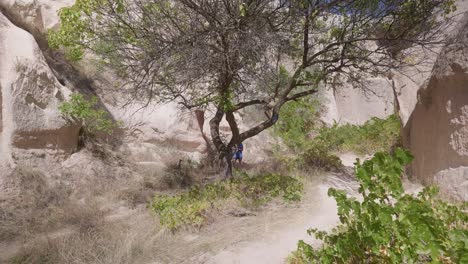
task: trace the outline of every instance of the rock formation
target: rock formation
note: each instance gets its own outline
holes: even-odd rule
[[[394,113],[394,99],[391,81],[385,77],[376,77],[372,78],[369,78],[364,81],[364,86],[357,88],[350,84],[337,85],[325,92],[333,95],[327,95],[328,99],[327,106],[328,110],[324,121],[329,124],[335,122],[335,121],[341,124],[347,123],[356,124],[362,124],[373,117],[385,118]]]
[[[25,31],[15,26],[4,16],[0,13],[0,62],[1,109],[0,160],[7,162],[11,161],[15,154],[15,149],[46,149],[61,150],[69,152],[75,148],[77,143],[79,127],[69,125],[59,115],[58,106],[69,91],[59,83],[48,67],[40,50],[33,37]]]
[[[418,92],[418,102],[404,129],[406,136],[406,145],[416,157],[411,167],[411,171],[414,176],[427,184],[438,184],[443,192],[459,199],[468,200],[468,32],[468,16],[465,16],[461,24],[462,26],[458,32],[441,52],[438,57],[427,85],[422,87]]]

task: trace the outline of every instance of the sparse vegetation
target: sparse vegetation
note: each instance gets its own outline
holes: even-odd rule
[[[109,222],[103,223],[85,231],[83,230],[73,231],[60,237],[54,238],[43,237],[30,240],[21,250],[9,263],[16,264],[63,264],[61,263],[74,264],[94,263],[109,264],[145,263],[150,261],[153,251],[151,240],[156,234],[157,223],[153,222],[150,216],[140,212],[135,212],[132,220],[117,222]]]
[[[336,124],[331,127],[327,127],[319,129],[318,136],[314,138],[312,144],[318,145],[331,151],[341,152],[350,151],[362,154],[372,154],[381,151],[389,151],[394,146],[399,144],[400,132],[400,119],[395,115],[391,115],[385,119],[382,119],[374,117],[362,125],[354,125],[350,124],[340,125]]]
[[[63,116],[65,118],[71,122],[76,123],[82,126],[85,130],[88,135],[91,135],[97,132],[103,132],[108,134],[112,133],[114,129],[118,127],[120,123],[115,121],[110,118],[108,113],[98,107],[98,100],[95,96],[89,99],[85,99],[83,95],[78,93],[71,94],[70,101],[62,103],[59,107],[59,110]]]
[[[396,149],[393,155],[380,152],[374,155],[372,159],[363,163],[357,162],[356,171],[356,176],[360,184],[359,192],[362,196],[362,201],[347,197],[345,192],[331,188],[327,193],[337,201],[340,224],[330,232],[319,231],[311,228],[308,232],[324,242],[320,248],[315,248],[303,241],[299,242],[297,251],[292,254],[289,259],[289,263],[361,263],[364,259],[371,263],[466,263],[468,259],[468,225],[468,215],[459,208],[436,198],[437,189],[433,187],[426,187],[417,197],[404,193],[400,177],[405,166],[412,160],[412,156],[404,150]]]
[[[327,170],[339,170],[342,166],[340,159],[335,154],[349,151],[361,154],[372,154],[379,151],[388,151],[394,146],[399,145],[400,139],[400,119],[395,115],[390,115],[387,119],[373,118],[362,125],[357,125],[347,124],[341,125],[335,124],[330,127],[323,126],[316,116],[318,107],[316,102],[303,99],[284,106],[281,113],[282,117],[278,122],[278,126],[274,130],[275,134],[282,138],[284,143],[292,150],[297,157],[295,162],[295,166],[304,167],[314,167]]]
[[[68,201],[68,197],[71,190],[66,186],[62,185],[52,186],[48,181],[43,173],[26,167],[19,166],[11,175],[6,176],[4,183],[12,192],[5,197],[5,200],[0,200],[0,241],[8,241],[20,235],[26,235],[37,232],[43,232],[47,226],[54,225],[59,218],[58,216],[51,214],[59,207],[64,206]]]
[[[193,187],[187,192],[177,195],[156,195],[151,205],[152,210],[158,214],[161,225],[171,230],[174,230],[183,226],[191,226],[200,227],[205,223],[208,217],[208,212],[212,209],[219,208],[223,201],[229,199],[233,199],[238,202],[241,206],[249,208],[256,208],[276,197],[281,197],[286,201],[297,201],[301,199],[301,195],[303,188],[303,184],[298,180],[292,177],[275,174],[269,174],[253,176],[244,173],[241,177],[231,179],[227,181],[208,184],[204,186],[199,186]]]

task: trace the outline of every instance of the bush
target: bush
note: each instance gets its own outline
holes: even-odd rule
[[[316,124],[318,120],[318,101],[304,98],[299,100],[290,102],[281,108],[280,117],[277,123],[275,124],[273,132],[283,140],[287,146],[295,150],[301,150],[306,145],[309,138],[309,133],[315,130]]]
[[[179,160],[179,162],[170,164],[167,168],[163,176],[163,182],[170,188],[186,188],[191,186],[194,182],[195,178],[194,171],[196,171],[196,164],[189,160],[187,162],[183,162],[183,160]]]
[[[187,192],[175,196],[165,195],[156,195],[151,204],[151,209],[159,215],[161,225],[171,230],[184,226],[189,226],[200,227],[205,223],[210,209],[216,208],[225,200],[229,198],[234,198],[241,206],[246,207],[255,208],[262,205],[276,197],[281,197],[286,201],[297,201],[301,199],[301,193],[303,189],[302,183],[296,179],[288,176],[283,176],[276,174],[269,174],[257,176],[250,176],[244,173],[240,178],[236,178],[223,182],[212,183],[199,187],[193,187]]]
[[[327,150],[324,146],[316,144],[311,146],[300,155],[303,161],[305,166],[310,166],[323,169],[329,171],[336,171],[340,170],[343,166],[340,158],[335,155],[331,154],[330,153],[328,148]]]
[[[76,123],[82,126],[87,134],[93,134],[97,132],[103,132],[109,134],[111,134],[115,128],[117,128],[120,124],[111,119],[106,111],[98,109],[98,99],[94,95],[90,100],[86,100],[82,95],[78,93],[73,93],[70,100],[71,101],[62,103],[59,107],[59,110],[64,117],[71,122]]]
[[[336,124],[328,128],[323,128],[319,130],[319,135],[312,141],[313,145],[318,145],[330,151],[336,151],[340,152],[345,151],[352,151],[361,154],[371,154],[380,151],[389,151],[391,147],[399,143],[400,133],[400,119],[395,115],[391,115],[387,119],[373,118],[362,125],[361,126],[348,124],[340,126]]]
[[[361,164],[358,159],[356,170],[356,176],[360,184],[359,192],[362,196],[362,201],[347,197],[344,191],[329,189],[328,194],[336,200],[338,207],[338,213],[340,224],[330,232],[319,231],[311,228],[308,233],[323,241],[323,247],[315,248],[303,241],[299,242],[297,251],[288,259],[292,263],[361,263],[365,260],[370,263],[468,263],[468,232],[467,227],[468,215],[457,207],[435,198],[437,191],[433,186],[426,188],[416,197],[404,193],[400,177],[404,167],[412,160],[412,156],[404,150],[397,149],[393,155],[382,153],[375,154],[373,158]]]
[[[258,207],[268,202],[275,197],[281,197],[286,201],[298,201],[302,198],[301,193],[303,189],[302,183],[296,179],[288,176],[283,176],[276,174],[265,174],[260,176],[252,177],[244,173],[241,178],[231,180],[231,187],[234,187],[233,194],[241,204],[243,207]]]
[[[394,146],[399,144],[400,132],[400,120],[396,115],[392,115],[385,119],[373,118],[360,126],[349,124],[341,125],[335,124],[331,127],[320,127],[318,116],[318,105],[316,101],[312,101],[304,99],[289,103],[281,109],[280,118],[274,128],[274,133],[281,138],[286,145],[297,154],[297,158],[293,160],[292,164],[294,168],[301,167],[308,168],[312,167],[327,170],[340,170],[342,166],[340,159],[332,153],[351,151],[360,154],[371,154],[380,151],[388,151]],[[314,134],[318,135],[313,138],[310,136]]]

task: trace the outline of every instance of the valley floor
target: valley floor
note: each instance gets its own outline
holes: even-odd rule
[[[297,203],[272,202],[256,211],[218,211],[210,223],[198,230],[180,230],[174,233],[166,231],[160,227],[156,217],[142,204],[136,208],[131,209],[123,205],[111,204],[102,222],[90,232],[83,232],[73,226],[23,239],[0,244],[0,263],[11,263],[11,257],[19,255],[13,263],[33,263],[45,258],[33,256],[55,254],[60,256],[41,263],[55,263],[57,259],[71,263],[132,263],[155,264],[178,263],[182,264],[197,263],[217,264],[248,263],[284,263],[291,252],[296,249],[297,243],[300,239],[313,242],[306,232],[308,228],[330,229],[337,221],[335,201],[327,196],[327,188],[334,187],[351,191],[355,188],[355,182],[344,176],[330,175],[322,175],[306,181],[303,199]]]
[[[228,264],[243,263],[264,264],[284,263],[289,254],[297,248],[297,242],[301,239],[312,242],[312,238],[306,234],[306,230],[312,227],[323,229],[329,229],[337,223],[336,204],[334,200],[326,195],[329,187],[334,187],[352,191],[356,187],[354,181],[333,175],[326,175],[305,184],[305,195],[300,203],[287,205],[279,204],[271,204],[255,214],[242,217],[236,217],[229,215],[204,228],[200,232],[190,233],[179,233],[174,236],[170,235],[160,241],[164,244],[158,249],[157,260],[151,263],[187,263]]]
[[[107,204],[106,213],[96,217],[94,226],[84,231],[77,225],[62,226],[60,229],[40,234],[31,235],[26,239],[0,243],[0,263],[61,263],[82,264],[86,263],[115,264],[122,263],[161,264],[238,264],[266,264],[285,263],[290,253],[296,249],[298,241],[302,239],[314,245],[319,243],[305,233],[311,227],[322,230],[329,230],[338,223],[336,202],[326,194],[330,187],[344,190],[353,196],[357,193],[358,183],[348,175],[328,174],[309,176],[304,185],[304,194],[302,200],[296,203],[286,203],[275,200],[255,211],[248,211],[238,208],[231,210],[221,210],[214,213],[208,224],[197,230],[189,229],[181,230],[171,233],[159,225],[157,217],[149,211],[143,203],[132,209],[123,203],[117,204]],[[405,183],[408,192],[418,191],[419,185]],[[92,210],[90,214],[79,219],[87,221],[94,216]]]

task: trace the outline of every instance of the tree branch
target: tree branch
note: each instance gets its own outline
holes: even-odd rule
[[[316,89],[311,89],[309,90],[297,93],[291,96],[286,98],[286,102],[289,101],[296,100],[300,98],[305,97],[305,96],[317,93],[319,91]]]

